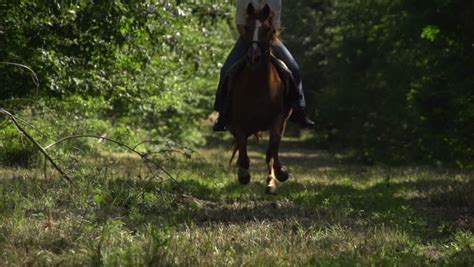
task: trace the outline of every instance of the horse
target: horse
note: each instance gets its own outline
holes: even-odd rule
[[[244,185],[250,182],[251,176],[249,171],[250,161],[247,152],[247,143],[250,136],[269,130],[270,136],[266,156],[268,171],[266,192],[270,194],[276,194],[278,181],[283,182],[287,180],[290,175],[281,162],[278,155],[280,145],[287,121],[291,114],[292,110],[285,100],[285,84],[272,60],[271,43],[277,41],[279,33],[272,25],[273,13],[268,5],[257,11],[250,3],[247,10],[248,17],[246,27],[242,37],[248,45],[247,53],[245,59],[245,66],[228,80],[228,86],[231,98],[230,121],[228,126],[229,132],[233,135],[235,147],[231,162],[238,149],[238,181]]]

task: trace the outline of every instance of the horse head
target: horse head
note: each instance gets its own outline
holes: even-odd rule
[[[247,51],[247,61],[249,64],[254,66],[258,64],[265,55],[270,53],[271,42],[276,38],[277,32],[273,25],[273,18],[274,14],[270,7],[266,4],[261,10],[255,10],[253,4],[249,3],[247,10],[247,22],[244,33],[242,37],[248,46]]]

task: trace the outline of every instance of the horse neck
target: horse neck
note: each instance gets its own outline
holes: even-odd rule
[[[247,69],[252,73],[257,76],[263,77],[260,75],[264,75],[266,74],[270,71],[270,67],[272,63],[271,61],[271,57],[270,53],[264,53],[263,58],[262,56],[261,62],[257,63],[259,64],[255,66],[247,66]]]
[[[246,66],[246,74],[244,74],[245,80],[247,85],[243,90],[254,97],[262,97],[262,94],[267,95],[275,86],[274,79],[270,78],[275,76],[275,68],[272,67],[271,55],[268,54],[263,57],[258,65],[253,67]]]

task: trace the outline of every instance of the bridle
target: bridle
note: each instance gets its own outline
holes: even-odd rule
[[[270,53],[271,49],[271,46],[267,47],[269,48],[265,50],[261,43],[258,41],[253,41],[249,43],[247,47],[247,51],[251,48],[253,44],[256,44],[257,46],[263,53],[264,54]]]
[[[254,37],[252,41],[248,44],[246,51],[246,57],[247,63],[248,61],[250,65],[258,65],[258,64],[264,57],[268,56],[271,52],[271,45],[268,45],[268,47],[264,47],[259,39],[261,38],[257,38],[258,34],[258,28],[254,30]],[[259,26],[256,27],[261,27],[262,21],[258,22]]]

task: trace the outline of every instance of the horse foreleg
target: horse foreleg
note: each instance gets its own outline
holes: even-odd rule
[[[282,116],[276,119],[270,130],[270,135],[269,146],[267,150],[266,159],[268,169],[267,184],[267,193],[274,194],[276,193],[278,181],[286,181],[288,178],[288,173],[281,164],[278,154],[281,141],[285,124],[285,118]]]
[[[251,176],[249,170],[250,161],[248,157],[247,150],[247,137],[243,135],[239,135],[236,139],[238,147],[239,152],[238,163],[237,161],[238,169],[238,177],[239,181],[242,185],[246,185],[250,182]]]

